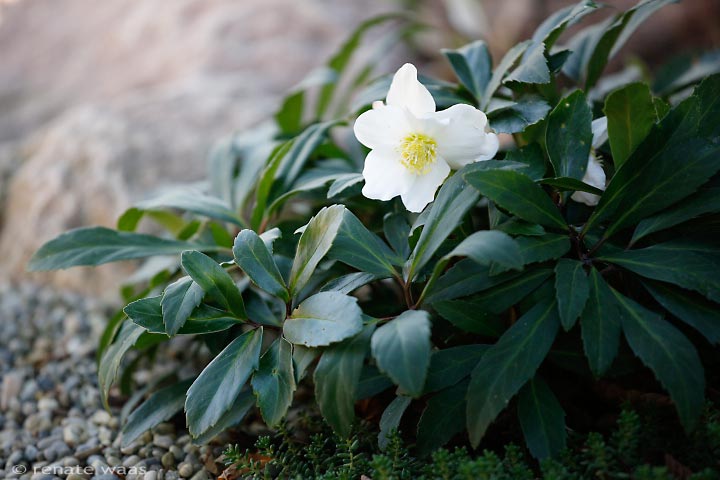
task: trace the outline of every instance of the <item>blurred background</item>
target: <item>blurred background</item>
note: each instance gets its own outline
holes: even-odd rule
[[[527,37],[548,14],[574,1],[562,0],[151,0],[0,0],[0,279],[30,280],[88,293],[114,296],[122,275],[128,272],[128,264],[28,276],[24,271],[29,256],[44,242],[68,229],[86,225],[112,225],[120,212],[161,186],[204,178],[207,152],[219,137],[257,125],[272,115],[286,91],[325,61],[359,22],[382,12],[408,10],[432,27],[388,52],[375,73],[389,73],[406,61],[417,62],[426,73],[448,78],[449,70],[438,50],[481,37],[488,42],[496,60],[513,44]],[[641,26],[610,68],[619,69],[630,56],[641,57],[652,69],[680,52],[706,50],[720,46],[720,0],[688,0],[665,8]],[[635,0],[608,0],[608,7],[592,14],[598,18],[632,6]]]

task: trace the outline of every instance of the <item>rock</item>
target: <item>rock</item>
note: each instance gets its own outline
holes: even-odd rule
[[[183,462],[178,465],[178,470],[177,470],[179,475],[186,478],[190,478],[193,474],[195,470],[195,468],[191,463],[187,462]]]
[[[105,410],[97,410],[92,416],[90,421],[97,425],[108,425],[113,417]]]
[[[191,480],[209,480],[209,477],[205,470],[200,470],[191,477]]]
[[[175,466],[175,457],[172,452],[166,452],[161,458],[161,462],[163,466],[167,469],[169,469]]]
[[[159,472],[150,470],[146,472],[143,480],[157,480],[158,478],[158,473]]]
[[[285,92],[336,50],[351,28],[369,16],[395,8],[391,3],[375,0],[360,2],[331,2],[324,0],[245,0],[236,3],[219,0],[159,0],[151,2],[60,0],[32,0],[4,6],[0,35],[0,58],[4,59],[0,79],[0,149],[2,161],[0,192],[6,197],[0,246],[1,265],[13,279],[23,276],[28,257],[44,242],[70,228],[90,224],[113,225],[118,214],[159,186],[203,178],[206,166],[202,160],[218,137],[255,125],[271,116]],[[130,268],[116,265],[95,269],[80,269],[33,276],[36,280],[88,292],[106,294]],[[63,12],[62,21],[55,21],[58,10]]]

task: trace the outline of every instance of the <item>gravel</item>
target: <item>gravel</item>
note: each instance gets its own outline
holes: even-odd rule
[[[125,448],[120,446],[120,408],[105,411],[101,404],[95,359],[95,346],[111,310],[99,301],[28,284],[13,285],[0,282],[0,409],[0,478],[30,480],[169,480],[178,479],[203,480],[217,477],[223,468],[217,461],[224,447],[222,442],[201,448],[192,444],[184,427],[164,422]],[[158,356],[163,359],[162,366],[141,365],[133,377],[139,388],[173,371],[184,377],[191,375],[194,363],[181,341],[179,346],[171,342]],[[122,406],[122,397],[115,391],[111,396],[111,404]]]

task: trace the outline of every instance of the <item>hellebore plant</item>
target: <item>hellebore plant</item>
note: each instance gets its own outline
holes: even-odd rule
[[[620,409],[615,398],[630,399],[627,389],[671,400],[658,403],[690,433],[702,417],[706,386],[705,370],[718,371],[720,332],[720,79],[717,53],[663,67],[652,84],[619,80],[638,73],[637,67],[599,82],[605,66],[640,22],[669,1],[647,0],[565,38],[564,30],[598,8],[587,0],[553,13],[528,40],[511,48],[495,67],[486,44],[480,41],[444,53],[459,82],[420,78],[411,64],[367,83],[373,64],[347,68],[365,32],[393,21],[404,35],[414,28],[393,15],[364,22],[325,67],[290,93],[276,113],[274,130],[258,129],[221,141],[211,154],[208,182],[203,190],[181,188],[141,202],[121,216],[116,229],[97,227],[72,230],[47,243],[32,258],[30,269],[45,270],[153,257],[121,292],[128,306],[110,320],[99,347],[99,381],[103,398],[132,393],[132,368],[156,356],[157,346],[179,335],[195,338],[198,349],[214,358],[196,378],[170,378],[129,415],[122,438],[127,444],[155,425],[184,411],[193,440],[201,444],[258,413],[271,428],[285,418],[299,385],[312,385],[315,405],[339,436],[349,436],[356,422],[356,402],[367,398],[384,410],[379,422],[379,445],[397,428],[425,453],[454,439],[476,447],[521,432],[532,455],[541,459],[563,451],[568,429],[594,428],[587,423]],[[165,234],[151,235],[135,231],[148,221]],[[499,134],[507,134],[507,150],[498,150]],[[620,394],[606,398],[601,384]]]

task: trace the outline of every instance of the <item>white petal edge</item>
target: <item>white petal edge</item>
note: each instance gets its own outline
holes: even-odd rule
[[[442,157],[438,156],[433,164],[431,169],[428,173],[421,175],[412,175],[412,180],[405,192],[402,193],[402,201],[408,211],[418,213],[422,211],[428,204],[434,200],[436,191],[442,184],[449,174],[451,169],[447,163]]]
[[[607,117],[601,117],[597,119],[592,121],[591,130],[592,128],[592,147],[597,148],[608,140],[608,136]]]
[[[437,113],[432,117],[446,122],[447,126],[438,132],[436,139],[438,143],[438,153],[445,159],[452,169],[459,169],[470,163],[487,160],[494,158],[499,148],[499,140],[496,134],[487,131],[488,123],[486,115],[481,111],[469,105],[458,104]]]
[[[372,199],[386,201],[391,199],[405,192],[412,180],[413,174],[408,171],[400,162],[400,156],[395,150],[375,149],[367,155],[362,173],[365,180],[365,184],[362,190],[362,194],[366,197]]]
[[[379,105],[371,110],[366,111],[358,117],[353,126],[354,133],[359,142],[372,149],[378,148],[391,149],[397,148],[400,144],[404,136],[408,134],[409,126],[406,112],[401,108],[383,105]]]
[[[587,169],[582,179],[583,182],[604,191],[606,182],[606,175],[601,164],[597,159],[593,153],[589,156]],[[594,206],[598,204],[600,197],[597,195],[585,192],[576,191],[571,197],[574,201],[585,204],[589,206]]]
[[[416,116],[420,116],[435,112],[436,105],[432,96],[425,86],[420,83],[417,79],[417,70],[413,64],[406,63],[395,73],[387,95],[386,101],[387,105],[404,108]]]

